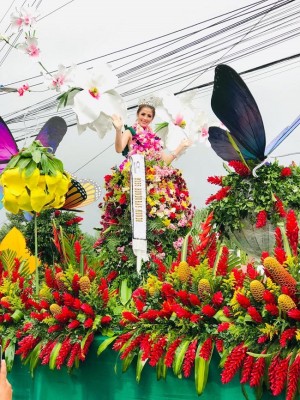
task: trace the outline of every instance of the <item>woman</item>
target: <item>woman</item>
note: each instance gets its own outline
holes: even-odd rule
[[[115,148],[118,153],[129,153],[129,155],[133,154],[137,152],[148,154],[150,150],[159,153],[159,157],[167,164],[169,164],[181,154],[185,150],[193,143],[188,139],[184,139],[176,149],[168,155],[162,149],[162,141],[155,135],[150,127],[150,124],[155,116],[155,109],[153,106],[146,104],[142,104],[138,106],[137,115],[137,120],[132,129],[127,129],[122,133],[123,124],[122,120],[119,116],[115,115],[112,116],[112,122],[116,131]],[[139,140],[141,135],[143,135],[143,141]]]
[[[136,275],[136,259],[133,253],[131,243],[132,237],[130,207],[130,160],[128,156],[139,153],[145,155],[145,169],[147,193],[147,243],[150,260],[142,270],[142,278],[147,276],[149,272],[157,273],[157,265],[168,256],[174,258],[176,254],[174,243],[183,238],[190,228],[193,213],[186,184],[179,170],[172,167],[170,163],[191,144],[189,140],[183,140],[173,153],[167,154],[163,151],[163,144],[161,140],[152,130],[150,125],[155,115],[155,109],[151,105],[143,104],[138,107],[136,123],[131,127],[125,126],[124,133],[122,119],[116,115],[112,115],[112,121],[116,130],[115,147],[116,151],[127,157],[119,167],[113,168],[113,174],[105,176],[106,193],[103,200],[101,223],[102,227],[100,237],[95,246],[99,251],[105,274],[117,274],[120,281],[126,280],[130,287],[134,287],[138,284],[141,278]]]

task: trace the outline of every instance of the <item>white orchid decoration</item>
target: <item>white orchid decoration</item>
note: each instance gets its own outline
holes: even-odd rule
[[[37,21],[38,14],[36,9],[32,7],[21,7],[20,9],[16,9],[15,12],[12,13],[10,17],[11,21],[11,25],[10,27],[12,32],[17,32],[21,30],[21,29],[28,30],[33,26],[34,26]]]
[[[205,123],[207,122],[203,113],[197,112],[193,104],[194,98],[195,100],[196,91],[192,91],[184,94],[179,97],[169,92],[162,91],[157,95],[160,101],[158,106],[156,109],[156,114],[163,122],[157,125],[156,131],[163,140],[167,149],[173,151],[183,139],[188,138],[194,142],[199,141],[199,135],[202,130]]]

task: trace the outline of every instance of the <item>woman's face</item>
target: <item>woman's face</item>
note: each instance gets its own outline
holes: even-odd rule
[[[151,109],[151,108],[144,106],[137,115],[137,122],[143,127],[145,127],[149,125],[153,119],[153,112]]]

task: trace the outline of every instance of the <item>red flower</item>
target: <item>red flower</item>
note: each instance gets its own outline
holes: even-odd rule
[[[237,302],[241,305],[240,306],[246,309],[251,306],[251,303],[249,299],[241,293],[237,293],[236,298]]]
[[[220,324],[219,324],[217,328],[217,331],[220,332],[227,331],[229,329],[230,325],[230,323],[228,322],[224,322]]]
[[[243,364],[241,376],[240,383],[244,384],[248,382],[249,381],[253,365],[255,361],[255,358],[249,355],[248,355],[245,360]]]
[[[244,360],[246,356],[246,352],[248,351],[248,347],[244,346],[244,343],[241,343],[234,348],[226,359],[221,376],[221,380],[223,384],[225,384],[231,381],[234,376],[243,363]]]
[[[228,318],[232,317],[232,314],[230,308],[228,306],[224,306],[222,310],[223,310],[224,315]]]
[[[256,228],[261,228],[265,226],[267,222],[267,212],[264,210],[260,211],[259,211],[256,217]]]
[[[225,276],[227,273],[228,262],[229,252],[228,248],[225,245],[222,250],[222,254],[219,261],[217,268],[217,275],[220,276]]]
[[[132,313],[133,312],[127,311],[123,311],[122,314],[123,318],[127,320],[128,321],[132,322],[136,322],[139,321],[139,318]]]
[[[283,167],[285,168],[282,168],[281,173],[281,177],[287,177],[292,175],[292,172],[291,168],[287,167]]]
[[[291,309],[293,310],[288,311],[288,315],[289,317],[294,319],[300,321],[300,310],[296,309]]]
[[[276,201],[274,206],[275,206],[276,213],[277,212],[280,216],[280,217],[284,218],[286,216],[286,212],[283,205],[282,201],[280,200],[278,196],[275,195]]]
[[[257,343],[260,344],[262,344],[268,341],[268,336],[266,335],[262,335],[264,336],[260,336],[257,340]]]
[[[197,324],[198,323],[200,319],[200,315],[196,314],[192,314],[190,317],[190,321],[193,323]]]
[[[196,354],[197,344],[198,339],[195,339],[189,346],[185,354],[184,362],[183,363],[183,373],[186,378],[190,376],[193,364],[194,364]]]
[[[189,293],[183,290],[181,290],[177,292],[177,295],[181,301],[184,305],[188,305],[189,303]]]
[[[183,307],[176,303],[172,305],[172,309],[176,314],[179,318],[184,318],[189,319],[191,315],[191,313],[187,310],[183,308]]]
[[[112,175],[105,175],[104,178],[105,182],[108,183],[111,181],[112,177]]]
[[[189,299],[190,303],[194,306],[200,306],[201,304],[201,302],[198,296],[199,295],[193,294],[195,293],[190,293],[189,295]]]
[[[277,247],[276,247],[274,251],[274,255],[277,260],[280,264],[282,264],[286,261],[287,257],[285,252],[283,248]]]
[[[180,344],[181,344],[182,340],[181,338],[177,338],[174,342],[172,342],[167,351],[165,357],[164,362],[166,366],[170,368],[172,366],[174,359],[175,353]]]
[[[76,329],[80,324],[81,323],[77,320],[74,320],[68,324],[68,328],[71,329]]]
[[[297,329],[298,328],[287,328],[281,335],[279,341],[281,347],[286,347],[289,340],[290,340],[295,337],[295,336]]]
[[[212,297],[212,301],[214,305],[219,306],[221,305],[224,299],[223,300],[223,295],[221,291],[219,291],[215,293],[214,294]]]
[[[286,220],[286,232],[292,251],[292,252],[295,257],[297,254],[298,243],[299,235],[299,229],[296,215],[294,211],[295,210],[291,210],[287,213]]]
[[[213,341],[211,337],[208,337],[204,342],[199,352],[199,356],[203,358],[203,359],[207,361],[210,359],[213,347]]]
[[[107,325],[108,324],[112,321],[112,317],[108,315],[104,316],[103,316],[101,320],[101,324],[103,325]]]
[[[265,358],[258,358],[254,363],[251,374],[250,379],[250,386],[253,387],[259,386],[259,385],[264,374],[265,366],[266,362]],[[261,352],[264,353],[266,352]]]
[[[51,333],[59,331],[63,329],[63,326],[59,324],[57,324],[50,326],[48,329],[48,333]]]
[[[247,176],[251,174],[251,172],[249,168],[242,162],[238,160],[232,160],[230,161],[229,161],[228,165],[234,169],[236,173],[240,175],[241,176]]]
[[[258,276],[259,275],[257,271],[250,262],[249,264],[248,262],[247,267],[247,273],[249,277],[251,280],[255,280]]]
[[[127,203],[127,198],[125,193],[123,193],[120,198],[119,201],[120,205],[121,203],[122,205]]]
[[[154,345],[153,345],[150,357],[149,363],[152,367],[156,366],[162,356],[164,352],[165,346],[167,342],[167,338],[165,337],[160,337]]]
[[[279,311],[277,305],[272,303],[270,303],[265,305],[265,309],[272,315],[274,316],[278,316],[279,315]]]
[[[273,293],[266,289],[263,294],[263,299],[264,299],[266,303],[271,303],[275,304],[276,303],[276,299]]]
[[[91,328],[93,326],[93,322],[94,322],[92,318],[88,318],[84,323],[84,327],[87,329]]]
[[[81,245],[79,241],[75,241],[74,246],[75,255],[76,261],[77,262],[79,263],[80,262],[81,252]]]
[[[203,314],[208,317],[213,317],[215,315],[216,311],[211,305],[207,304],[208,305],[203,306],[201,311],[202,311]]]
[[[287,390],[287,394],[286,399],[289,400],[293,400],[295,395],[297,391],[298,384],[300,377],[300,355],[298,354],[293,362],[290,366],[289,368],[287,382],[288,380]]]
[[[222,181],[223,177],[221,176],[211,176],[207,178],[207,181],[212,184],[222,186]]]
[[[87,303],[83,303],[81,306],[81,310],[86,314],[92,317],[96,316],[95,315],[93,308],[88,304]]]
[[[247,308],[247,311],[249,315],[250,315],[252,320],[257,323],[261,323],[263,320],[263,319],[261,315],[258,311],[254,306],[251,306]]]
[[[215,344],[216,344],[216,348],[219,353],[222,353],[224,349],[224,343],[222,339],[216,339]]]
[[[153,321],[159,316],[159,311],[155,310],[149,310],[145,312],[141,314],[140,313],[140,318],[145,319],[147,319],[152,322]]]

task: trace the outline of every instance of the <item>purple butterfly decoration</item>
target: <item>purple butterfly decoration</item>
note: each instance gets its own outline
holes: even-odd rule
[[[48,120],[37,135],[35,140],[39,140],[44,147],[49,147],[51,152],[55,152],[59,144],[66,133],[67,129],[67,125],[65,121],[60,117],[55,116]],[[17,144],[13,136],[8,127],[2,118],[0,116],[0,175],[8,163],[12,156],[16,155],[19,151]]]

